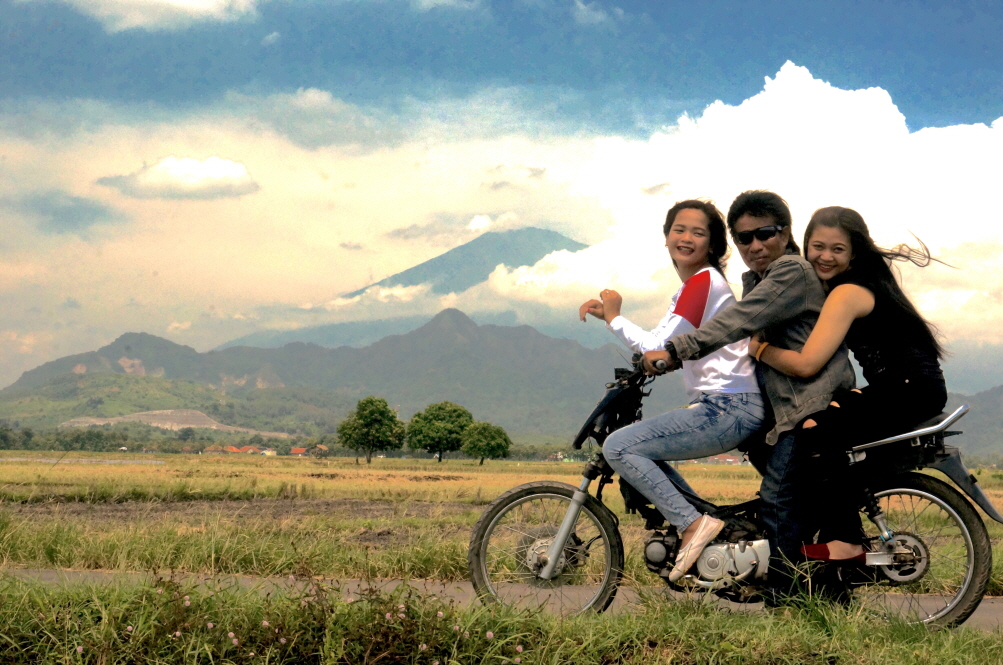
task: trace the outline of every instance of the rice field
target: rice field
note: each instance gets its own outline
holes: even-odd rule
[[[582,464],[566,462],[473,461],[376,458],[370,466],[347,457],[325,459],[227,455],[163,455],[67,453],[58,463],[56,454],[6,451],[0,456],[0,564],[6,567],[48,568],[274,576],[309,569],[315,574],[335,578],[423,578],[449,581],[466,578],[466,551],[470,530],[485,505],[508,488],[530,481],[551,480],[578,485]],[[750,466],[687,464],[680,469],[700,494],[716,502],[736,502],[754,497],[760,478]],[[620,518],[627,554],[626,579],[652,579],[640,558],[645,532],[638,516],[626,515],[616,485],[605,488],[604,500]],[[989,530],[997,551],[993,593],[1003,593],[1003,554],[998,546],[1003,528],[990,521]],[[997,505],[1003,506],[1003,475],[977,471],[984,488]]]

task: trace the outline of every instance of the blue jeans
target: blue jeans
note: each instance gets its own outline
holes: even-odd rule
[[[607,438],[603,446],[604,457],[616,472],[651,502],[671,524],[680,531],[700,517],[700,513],[685,499],[676,486],[695,494],[679,473],[670,467],[664,470],[655,464],[654,460],[666,461],[692,459],[724,453],[734,448],[760,428],[764,415],[764,401],[759,393],[703,393],[687,407],[673,410],[656,417],[636,423],[616,431]]]
[[[798,448],[798,438],[793,430],[783,434],[773,447],[764,446],[766,459],[757,467],[763,474],[760,491],[761,505],[761,517],[771,548],[771,574],[777,572],[782,580],[787,573],[789,564],[795,564],[804,559],[799,549],[806,542],[811,542],[814,531],[814,520],[809,519],[810,508],[807,503],[812,494],[809,488],[820,480],[812,473],[807,452]]]

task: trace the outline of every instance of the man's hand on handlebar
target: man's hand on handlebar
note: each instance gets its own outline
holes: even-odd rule
[[[663,374],[669,371],[673,371],[677,369],[671,356],[667,350],[646,351],[642,361],[645,374],[650,376]]]

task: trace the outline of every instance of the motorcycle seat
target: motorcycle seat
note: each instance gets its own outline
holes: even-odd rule
[[[951,413],[944,412],[935,417],[917,424],[911,431],[876,441],[852,447],[850,451],[855,452],[896,442],[942,433],[951,425],[967,413],[971,409],[967,404],[963,404]]]

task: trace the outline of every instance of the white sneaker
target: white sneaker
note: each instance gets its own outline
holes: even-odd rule
[[[703,514],[697,521],[696,531],[689,543],[678,552],[675,564],[668,578],[669,582],[676,582],[693,566],[708,543],[721,532],[724,526],[724,521]]]

